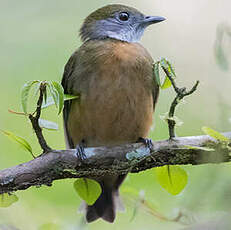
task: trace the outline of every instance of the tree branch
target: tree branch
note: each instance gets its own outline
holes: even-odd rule
[[[88,177],[93,178],[107,174],[119,175],[124,174],[129,172],[136,173],[152,168],[167,165],[185,165],[190,164],[194,165],[201,164],[226,162],[230,161],[230,150],[220,143],[208,136],[194,136],[188,137],[175,138],[171,140],[159,141],[154,142],[154,149],[151,151],[142,144],[138,143],[134,144],[129,144],[113,147],[107,147],[85,148],[87,159],[82,161],[76,157],[75,150],[51,150],[50,152],[28,162],[6,169],[0,171],[0,194],[4,193],[8,193],[19,190],[24,190],[32,186],[37,186],[46,185],[51,186],[53,181],[58,179]],[[197,147],[205,147],[213,149],[212,151],[207,151],[196,148]],[[223,134],[227,137],[231,139],[231,132]],[[190,147],[187,146],[195,146],[195,148]]]

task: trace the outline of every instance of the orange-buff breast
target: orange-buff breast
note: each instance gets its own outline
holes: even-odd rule
[[[70,114],[68,118],[67,125],[69,133],[75,145],[85,140],[87,146],[108,146],[137,141],[139,137],[147,137],[149,131],[152,123],[152,118],[154,107],[158,94],[158,88],[153,78],[152,67],[153,60],[145,49],[140,44],[123,42],[112,39],[108,39],[103,41],[89,41],[83,44],[75,54],[77,59],[77,63],[71,81],[72,85],[68,86],[73,93],[81,93],[81,98],[72,102]]]

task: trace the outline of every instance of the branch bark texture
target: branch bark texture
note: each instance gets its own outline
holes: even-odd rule
[[[69,178],[77,178],[86,177],[93,178],[107,174],[113,174],[137,173],[152,168],[167,165],[185,165],[189,164],[194,165],[210,163],[230,162],[230,151],[212,138],[208,136],[194,136],[188,137],[175,138],[171,140],[159,141],[153,142],[154,146],[152,150],[148,149],[142,144],[130,144],[112,147],[107,147],[85,148],[87,159],[82,161],[76,157],[75,150],[53,150],[34,159],[28,162],[6,169],[0,171],[0,194],[13,192],[19,190],[24,190],[32,186],[37,186],[46,185],[51,186],[54,180]],[[194,148],[190,148],[187,146],[204,147],[214,148],[214,151],[206,151]],[[223,134],[227,137],[231,139],[231,132]]]

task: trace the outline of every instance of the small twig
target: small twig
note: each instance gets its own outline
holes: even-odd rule
[[[10,109],[8,109],[8,112],[13,114],[20,115],[21,115],[25,116],[25,113],[21,112],[17,112]]]
[[[199,84],[199,81],[197,81],[190,91],[186,91],[188,90],[184,87],[182,88],[177,87],[177,86],[174,79],[169,72],[163,65],[162,67],[165,73],[171,82],[174,89],[176,93],[177,94],[172,103],[169,110],[168,117],[167,122],[168,120],[169,135],[170,139],[172,139],[176,137],[175,130],[176,120],[175,122],[174,116],[176,108],[176,107],[183,98],[192,94],[195,92]]]
[[[41,83],[40,88],[40,95],[37,103],[37,107],[35,112],[35,116],[31,114],[29,114],[29,118],[31,122],[39,143],[44,153],[48,152],[52,150],[48,145],[43,135],[41,127],[39,125],[39,119],[41,115],[41,109],[43,101],[44,93],[46,90],[46,84]]]

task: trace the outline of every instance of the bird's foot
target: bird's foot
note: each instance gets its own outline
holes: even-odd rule
[[[138,143],[143,143],[147,149],[148,148],[151,152],[153,150],[153,146],[154,147],[151,139],[145,138],[140,137],[137,142]]]
[[[85,153],[85,149],[84,151],[85,146],[85,142],[83,139],[76,147],[76,153],[75,153],[77,157],[80,161],[84,161],[87,157]]]

